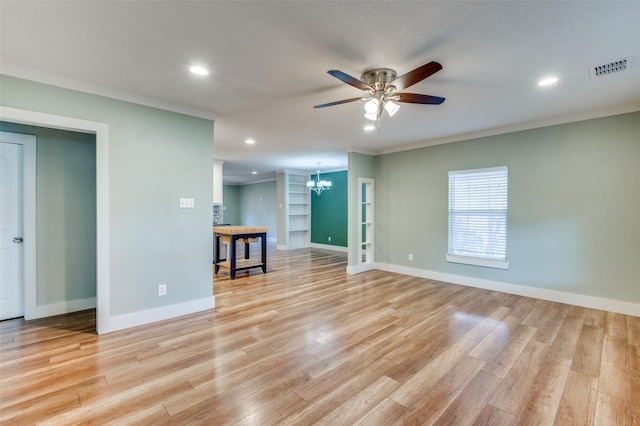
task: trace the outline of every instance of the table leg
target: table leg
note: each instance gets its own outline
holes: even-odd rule
[[[260,238],[261,240],[261,253],[262,267],[263,273],[267,273],[267,250],[266,237],[266,233],[262,233]]]
[[[244,249],[244,258],[246,259],[250,259],[250,247],[248,239],[249,238],[245,238]]]
[[[236,271],[236,245],[237,239],[236,237],[232,235],[230,239],[230,248],[231,252],[230,257],[230,271],[231,279],[235,279]]]
[[[214,269],[216,274],[218,273],[220,266],[220,237],[219,235],[215,235],[215,255],[214,259],[215,267]]]

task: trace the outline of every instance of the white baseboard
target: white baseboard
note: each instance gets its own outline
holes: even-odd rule
[[[108,318],[103,326],[97,333],[102,334],[155,322],[203,311],[215,308],[215,296],[205,298],[191,301],[152,309]]]
[[[25,320],[29,320],[47,317],[96,308],[96,297],[91,297],[86,299],[78,299],[50,304],[37,306],[32,310],[28,310],[24,316]]]
[[[356,274],[372,270],[379,269],[375,263],[364,263],[366,264],[362,264],[353,266],[347,266],[346,269],[346,273],[349,274]]]
[[[529,297],[602,310],[640,317],[640,304],[572,293],[548,289],[513,284],[471,277],[414,268],[388,264],[376,263],[376,269],[386,271],[467,286]]]
[[[310,247],[314,248],[333,251],[344,252],[344,253],[348,252],[348,248],[346,247],[330,245],[315,243],[311,243]]]

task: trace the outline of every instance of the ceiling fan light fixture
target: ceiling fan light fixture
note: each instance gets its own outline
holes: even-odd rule
[[[377,113],[379,104],[379,100],[377,98],[373,98],[366,102],[364,106],[366,113],[375,115]]]
[[[369,120],[375,121],[379,118],[378,117],[376,112],[372,113],[365,113],[364,116],[366,118]]]
[[[399,105],[391,101],[387,101],[384,105],[385,110],[386,110],[390,117],[393,117],[400,107]]]

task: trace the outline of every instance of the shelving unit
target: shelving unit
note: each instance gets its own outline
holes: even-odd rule
[[[286,209],[287,229],[287,249],[294,249],[308,247],[310,246],[310,192],[306,185],[309,177],[305,175],[286,173],[285,180],[287,191]]]

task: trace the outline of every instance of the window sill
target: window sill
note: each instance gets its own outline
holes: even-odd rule
[[[492,268],[503,269],[509,269],[509,262],[507,261],[495,260],[478,258],[474,257],[455,255],[450,255],[446,254],[446,261],[452,263],[458,263]]]

